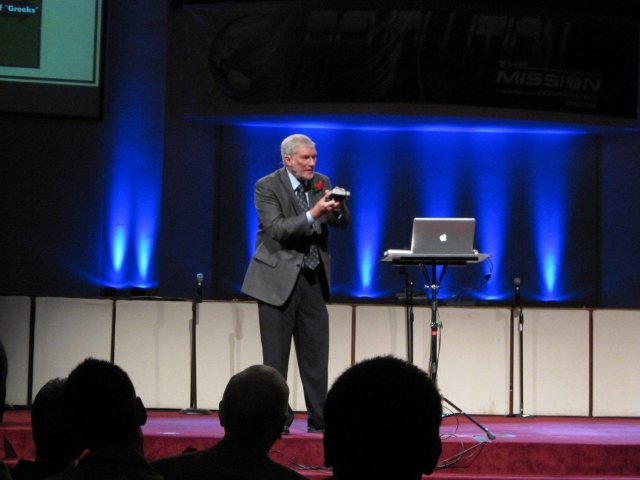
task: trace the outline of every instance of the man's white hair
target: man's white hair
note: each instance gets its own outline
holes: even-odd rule
[[[315,147],[315,143],[308,136],[301,134],[292,134],[284,139],[281,144],[281,155],[284,162],[284,156],[292,156],[300,145]]]

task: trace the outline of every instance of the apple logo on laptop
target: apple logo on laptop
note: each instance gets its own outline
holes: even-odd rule
[[[447,235],[448,234],[445,233],[441,234],[439,238],[441,242],[446,242],[447,240]]]

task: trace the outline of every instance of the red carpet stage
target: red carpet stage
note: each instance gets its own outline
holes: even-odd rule
[[[464,417],[449,417],[444,420],[441,430],[444,440],[443,454],[440,460],[441,468],[429,478],[450,479],[521,479],[536,480],[564,478],[598,480],[618,478],[640,479],[640,418],[533,417],[511,418],[496,416],[478,416],[474,418],[495,435],[495,440],[489,440],[485,432]],[[190,448],[203,449],[216,442],[224,434],[216,415],[184,415],[174,411],[150,411],[148,421],[144,428],[146,456],[150,459],[176,454]],[[330,471],[322,467],[322,435],[306,433],[306,418],[299,414],[294,422],[290,435],[284,437],[275,444],[271,454],[273,459],[297,469],[308,478],[321,479],[330,476]],[[34,450],[31,439],[28,409],[5,412],[5,421],[0,427],[4,451],[3,460],[11,466],[20,457],[33,458]]]

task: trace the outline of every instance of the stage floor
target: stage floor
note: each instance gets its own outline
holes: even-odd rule
[[[507,479],[526,478],[532,480],[565,478],[597,480],[619,478],[640,479],[640,418],[532,417],[473,416],[484,429],[461,416],[444,418],[442,426],[443,450],[438,470],[429,478],[456,479]],[[204,449],[218,441],[224,434],[215,411],[210,415],[184,415],[176,411],[152,410],[143,431],[145,436],[145,454],[149,460],[177,454],[190,449]],[[331,476],[331,471],[323,467],[322,435],[306,433],[306,416],[297,414],[290,434],[277,441],[271,452],[272,459],[296,469],[309,478],[319,479]],[[5,421],[0,427],[4,449],[3,459],[10,465],[20,458],[33,458],[34,452],[30,429],[30,418],[28,409],[5,412]],[[492,433],[496,438],[491,440],[485,429]]]

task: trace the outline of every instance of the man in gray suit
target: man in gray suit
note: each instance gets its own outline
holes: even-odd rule
[[[292,337],[295,345],[308,415],[308,432],[324,431],[323,408],[328,386],[328,362],[329,340],[327,303],[330,286],[330,257],[328,251],[328,226],[347,227],[351,214],[344,202],[330,196],[331,184],[329,178],[315,171],[317,153],[314,142],[307,136],[295,134],[284,139],[281,145],[283,167],[257,181],[255,186],[254,199],[259,219],[256,249],[245,276],[242,292],[258,300],[260,328],[264,363],[276,369],[286,380]],[[285,434],[294,418],[290,408],[284,427]]]

